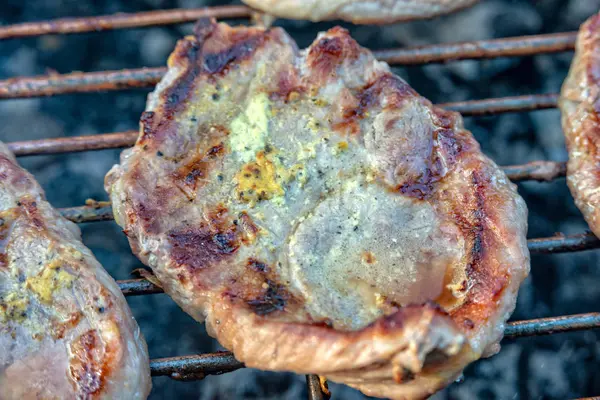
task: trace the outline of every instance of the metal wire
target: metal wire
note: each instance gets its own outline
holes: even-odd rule
[[[309,400],[324,400],[329,399],[330,395],[322,390],[321,383],[318,375],[306,375],[306,379],[308,390],[308,396]]]
[[[558,235],[544,238],[528,239],[528,247],[530,252],[541,254],[553,254],[582,251],[600,248],[600,240],[591,233],[583,233],[568,236],[564,235]],[[141,278],[139,279],[134,279],[117,281],[118,284],[125,296],[134,296],[159,293],[163,290],[145,279]]]
[[[218,353],[166,358],[151,360],[150,367],[153,376],[169,376],[175,379],[182,380],[199,379],[205,376],[228,372],[243,367],[243,364],[236,360],[230,352],[218,352]],[[505,338],[516,338],[582,330],[600,328],[600,313],[587,313],[574,315],[527,320],[508,323],[505,332]],[[310,382],[311,388],[318,383],[318,377],[315,383],[315,378],[311,377]]]
[[[152,87],[163,77],[166,71],[165,67],[151,68],[127,69],[110,71],[88,72],[75,72],[64,74],[53,74],[46,76],[22,77],[11,78],[0,81],[0,99],[28,98],[73,93],[80,93]]]
[[[122,148],[132,146],[135,142],[138,135],[138,131],[130,130],[131,131],[103,134],[97,134],[86,136],[65,137],[35,140],[12,142],[7,144],[10,150],[17,156],[66,153],[105,149]]]
[[[437,105],[440,107],[459,112],[466,116],[489,115],[512,112],[520,112],[556,108],[558,99],[558,94],[538,94],[534,95],[512,96],[508,97],[465,101],[461,102],[443,103]]]
[[[516,182],[532,180],[539,181],[549,181],[566,175],[566,162],[540,161],[535,161],[526,164],[501,167],[509,179]]]
[[[428,45],[395,49],[381,50],[373,52],[377,58],[390,64],[413,65],[427,63],[433,63],[471,59],[523,56],[566,51],[574,49],[577,32],[568,32],[564,33],[536,35],[488,40]]]
[[[0,80],[0,99],[30,98],[73,93],[82,93],[152,87],[157,84],[166,72],[166,67],[127,69],[111,71],[89,72],[76,72],[65,74],[55,74],[48,76],[20,77]],[[450,110],[457,111],[466,116],[483,115],[489,115],[510,112],[538,110],[557,107],[558,94],[538,94],[456,102],[438,104],[439,106]]]
[[[139,279],[122,280],[116,281],[123,294],[128,297],[131,296],[146,295],[150,294],[163,293],[163,290],[146,279],[141,278]]]
[[[510,338],[545,335],[557,333],[582,330],[600,328],[600,313],[587,313],[581,314],[519,321],[508,323],[505,332],[505,337]]]
[[[114,217],[110,206],[91,206],[87,205],[85,206],[63,208],[59,209],[60,212],[65,218],[77,223],[104,221],[113,220]]]
[[[150,361],[151,376],[167,376],[177,380],[195,380],[204,378],[207,375],[217,375],[236,370],[245,366],[233,357],[232,353],[223,351],[214,353],[165,358],[155,359]]]
[[[139,27],[156,26],[189,22],[208,17],[219,18],[242,18],[251,16],[251,10],[244,6],[222,6],[218,7],[208,7],[196,9],[179,9],[132,13],[123,13],[93,17],[73,18],[66,18],[46,21],[22,23],[0,27],[0,39],[18,38],[51,34],[63,34],[100,31]]]
[[[379,50],[374,52],[378,58],[389,63],[407,65],[469,59],[522,56],[573,50],[577,32],[564,32],[566,33],[536,35],[476,41],[419,46],[396,49]],[[252,10],[243,6],[223,6],[195,9],[179,9],[132,13],[124,13],[92,17],[58,19],[54,20],[24,23],[0,27],[0,40],[52,34],[64,34],[100,31],[129,28],[155,26],[192,22],[204,17],[225,18],[246,18],[252,16]]]

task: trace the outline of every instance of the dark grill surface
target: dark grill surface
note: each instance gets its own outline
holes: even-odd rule
[[[600,0],[484,0],[473,9],[434,20],[381,27],[345,25],[362,45],[372,48],[380,58],[397,65],[396,72],[434,102],[462,112],[482,147],[519,185],[519,190],[529,206],[529,247],[532,252],[532,273],[521,289],[513,321],[507,329],[502,351],[492,358],[474,363],[465,372],[465,379],[438,394],[434,399],[566,399],[600,394],[600,349],[598,338],[600,296],[598,252],[600,241],[590,234],[564,183],[565,148],[555,98],[569,66],[576,30],[581,22],[600,9]],[[150,398],[231,399],[272,399],[323,398],[317,378],[246,369],[204,332],[204,328],[186,315],[156,287],[131,272],[141,267],[112,217],[109,204],[89,202],[85,207],[86,199],[107,200],[102,185],[104,174],[118,160],[119,148],[132,144],[148,90],[163,75],[166,59],[178,38],[191,31],[191,24],[180,24],[208,14],[235,18],[247,16],[249,12],[236,1],[233,8],[201,9],[197,7],[231,5],[225,1],[181,0],[29,0],[3,0],[0,5],[0,140],[8,141],[24,166],[34,173],[46,191],[49,201],[81,225],[84,241],[119,282],[149,344],[154,388]],[[302,47],[309,44],[318,32],[335,24],[279,21]],[[68,17],[85,17],[142,11],[146,14],[47,24],[11,26],[20,23]],[[330,383],[333,399],[361,399],[366,397],[344,386]],[[196,10],[153,13],[158,10],[192,7]],[[54,32],[74,34],[35,36]]]

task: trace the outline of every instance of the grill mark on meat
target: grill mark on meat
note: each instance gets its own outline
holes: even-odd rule
[[[160,186],[155,182],[147,182],[146,175],[141,172],[139,168],[133,168],[132,177],[140,187],[147,185],[154,187],[152,195],[142,195],[136,196],[128,200],[132,205],[132,209],[127,212],[128,221],[133,224],[137,219],[147,233],[156,233],[161,231],[162,222],[159,217],[161,212],[166,209],[171,199],[175,198],[174,193],[178,190],[173,187]]]
[[[186,266],[192,269],[203,269],[223,259],[224,257],[233,253],[238,249],[239,245],[236,239],[235,230],[230,228],[226,231],[216,233],[204,226],[197,228],[191,228],[181,231],[173,231],[168,234],[168,239],[172,247],[170,253],[176,263],[180,266]]]
[[[357,59],[361,52],[361,49],[355,41],[351,39],[347,30],[340,27],[334,27],[328,33],[336,36],[323,38],[311,46],[307,58],[307,63],[311,69],[311,79],[316,88],[318,87],[336,74],[336,68],[346,61]]]
[[[223,142],[221,142],[209,148],[206,152],[198,154],[188,162],[177,169],[173,174],[173,179],[176,185],[182,184],[191,190],[183,192],[191,199],[195,198],[195,192],[199,186],[203,186],[210,171],[215,165],[216,158],[225,155],[225,147]]]
[[[263,273],[269,271],[268,265],[258,260],[253,258],[249,258],[247,264],[248,267],[254,271]]]
[[[452,168],[463,149],[462,143],[456,139],[454,130],[441,128],[434,131],[431,152],[429,158],[425,159],[426,165],[424,173],[419,176],[402,183],[397,189],[401,194],[421,200],[427,199],[431,197],[435,191],[435,184],[442,180],[446,175],[448,170]],[[437,143],[434,146],[433,142]]]
[[[71,313],[66,321],[64,321],[53,323],[52,336],[55,340],[62,339],[64,338],[66,332],[71,330],[78,325],[83,316],[81,312],[77,311],[78,312]]]
[[[231,64],[246,58],[255,51],[256,48],[264,41],[265,37],[263,34],[259,36],[255,36],[235,44],[224,51],[219,53],[209,53],[204,55],[204,59],[203,70],[210,74],[221,73],[226,72],[226,68]]]
[[[297,71],[295,67],[290,65],[281,70],[278,74],[278,78],[275,91],[270,92],[269,97],[271,101],[281,100],[287,103],[288,101],[293,100],[293,93],[299,94],[305,92],[306,88],[301,83],[298,77]]]
[[[37,202],[29,197],[24,197],[20,199],[21,208],[24,211],[28,218],[32,223],[38,230],[42,230],[44,228],[44,224],[38,210],[37,206]]]
[[[506,274],[500,276],[496,270],[498,261],[487,258],[488,249],[498,244],[493,243],[493,237],[489,237],[487,225],[488,214],[487,209],[489,201],[486,197],[489,182],[478,169],[474,169],[471,175],[471,186],[474,198],[466,199],[464,206],[455,216],[459,226],[470,246],[469,260],[466,269],[466,275],[469,281],[466,288],[469,292],[463,306],[451,312],[451,314],[458,325],[464,329],[471,330],[477,325],[485,323],[493,306],[502,294],[508,283],[508,278]],[[475,321],[469,316],[477,316]]]
[[[5,212],[4,215],[0,217],[0,268],[6,267],[8,264],[8,256],[6,253],[8,247],[10,235],[13,223],[13,220],[11,215]]]
[[[71,356],[69,368],[73,386],[78,394],[78,399],[88,399],[93,398],[102,391],[105,381],[106,376],[104,373],[102,363],[102,341],[96,330],[88,330],[79,337],[76,341],[71,344]]]
[[[192,273],[198,270],[202,270],[221,262],[226,258],[232,256],[240,246],[240,236],[238,228],[228,217],[226,207],[219,206],[207,214],[207,222],[197,227],[189,227],[185,229],[171,231],[166,235],[171,246],[169,251],[172,259],[178,267],[187,267]]]
[[[267,287],[262,294],[255,298],[246,301],[251,310],[256,314],[260,316],[264,316],[272,313],[276,311],[280,311],[284,309],[287,303],[289,296],[289,292],[281,285],[277,284],[271,280],[267,280],[266,283]]]
[[[206,19],[198,21],[195,30],[196,38],[180,41],[171,57],[174,64],[180,64],[184,71],[159,95],[162,102],[160,119],[153,114],[142,114],[142,140],[147,141],[152,137],[159,139],[173,135],[175,115],[185,108],[197,85],[196,81],[202,77],[214,81],[220,75],[226,74],[233,66],[254,54],[258,48],[262,46],[271,35],[271,30],[232,31],[231,35],[226,36],[227,42],[223,44],[221,49],[215,49],[204,48],[205,40],[212,36],[217,27],[216,22]]]
[[[234,220],[234,224],[236,224],[240,229],[242,233],[241,239],[244,244],[248,245],[254,242],[256,238],[260,231],[259,227],[255,225],[252,219],[247,212],[244,211],[239,214],[239,220]]]
[[[585,32],[586,36],[585,49],[582,51],[589,54],[595,54],[597,50],[598,32],[600,29],[600,15],[594,15],[586,25]],[[600,65],[596,62],[588,62],[585,70],[589,84],[597,87],[600,83]],[[595,113],[600,113],[600,98],[595,98],[591,104]]]
[[[151,111],[144,111],[140,118],[140,126],[141,134],[139,138],[139,143],[146,143],[150,142],[153,136],[155,131],[153,128],[154,120],[155,116],[155,112]]]
[[[369,112],[383,106],[381,98],[385,99],[385,108],[388,109],[401,107],[406,98],[415,96],[416,92],[405,82],[391,74],[383,74],[378,77],[372,82],[357,91],[355,97],[357,106],[344,109],[342,112],[341,120],[332,125],[332,130],[340,132],[349,132],[353,134],[360,134],[360,120],[368,116]]]

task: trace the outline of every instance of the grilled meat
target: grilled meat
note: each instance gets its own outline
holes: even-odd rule
[[[338,27],[320,35],[308,49],[300,52],[291,38],[280,28],[237,27],[201,20],[194,35],[181,40],[169,60],[169,71],[149,98],[136,146],[123,152],[120,163],[108,173],[105,184],[111,197],[116,221],[122,226],[136,255],[153,270],[165,290],[188,314],[207,324],[207,330],[249,367],[319,374],[357,388],[370,395],[400,398],[421,398],[451,382],[470,361],[497,352],[505,323],[514,307],[518,288],[530,269],[525,237],[527,214],[525,204],[501,170],[482,153],[472,135],[464,129],[460,115],[434,107]]]
[[[586,21],[581,27],[577,39],[575,56],[568,75],[562,87],[559,105],[562,115],[562,125],[566,140],[569,156],[567,167],[567,183],[578,207],[596,236],[600,236],[600,161],[600,123],[598,118],[600,107],[600,13]]]
[[[0,399],[145,399],[151,388],[148,353],[145,342],[115,281],[110,277],[80,240],[80,232],[76,225],[60,216],[45,200],[43,191],[31,175],[20,167],[4,145],[0,142]]]
[[[359,24],[382,24],[417,19],[430,18],[455,11],[472,5],[479,0],[331,0],[327,1],[321,0],[242,0],[248,5],[261,11],[277,17],[305,20],[318,21],[340,19]]]

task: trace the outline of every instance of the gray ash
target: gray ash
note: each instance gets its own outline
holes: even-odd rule
[[[597,330],[542,337],[504,341],[502,351],[492,358],[474,363],[465,371],[465,379],[437,395],[435,399],[566,399],[600,394],[600,349]],[[600,0],[487,0],[476,6],[457,14],[428,21],[377,27],[345,25],[362,45],[374,48],[493,38],[574,30],[589,16],[600,8]],[[0,41],[0,79],[21,75],[38,75],[53,70],[63,73],[75,70],[90,71],[163,65],[176,40],[191,30],[191,24],[185,25]],[[557,92],[568,70],[571,53],[479,61],[466,61],[437,65],[395,68],[415,89],[435,102],[443,102],[533,93]],[[7,141],[90,134],[135,129],[145,104],[146,89],[118,92],[59,96],[52,98],[0,101],[0,140]],[[513,320],[597,311],[600,297],[598,250],[581,253],[532,257],[532,273],[522,288]],[[557,109],[489,117],[466,118],[466,124],[480,142],[484,151],[500,165],[518,164],[536,160],[565,161],[566,153]],[[246,369],[196,382],[176,382],[166,378],[155,378],[151,398],[230,399],[298,399],[307,397],[304,377],[282,373],[271,373]],[[46,190],[49,200],[58,207],[81,205],[87,198],[106,199],[102,183],[105,172],[118,160],[119,150],[23,158],[19,161],[34,173]],[[184,314],[167,296],[161,294],[128,299],[145,335],[153,358],[215,351],[220,346],[205,333],[203,326]],[[86,16],[169,8],[210,6],[228,2],[193,0],[29,0],[3,0],[0,5],[0,23],[7,24],[71,16]],[[588,229],[566,188],[564,178],[550,183],[522,183],[518,189],[529,205],[529,237],[549,236],[556,232],[577,233]],[[125,280],[140,264],[131,253],[125,238],[114,222],[82,224],[84,241],[114,277]],[[283,25],[303,47],[312,41],[317,32],[335,24],[282,21]],[[366,397],[344,386],[332,385],[333,399],[358,399]]]

